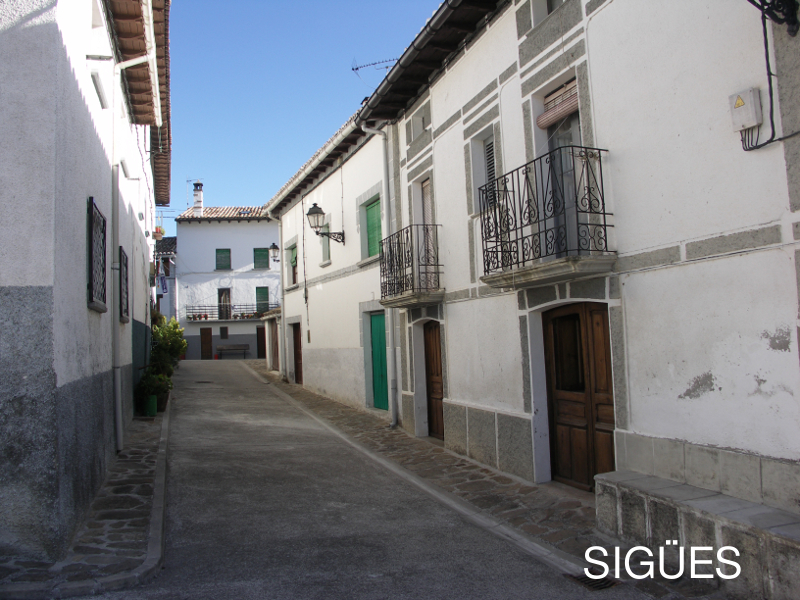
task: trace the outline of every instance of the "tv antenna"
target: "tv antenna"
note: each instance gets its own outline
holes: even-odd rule
[[[388,70],[392,68],[397,59],[391,59],[373,62],[365,64],[359,65],[354,57],[351,69],[361,80],[361,77],[359,71],[366,68],[372,67],[376,70]]]

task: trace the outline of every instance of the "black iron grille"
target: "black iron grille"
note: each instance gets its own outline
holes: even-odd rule
[[[129,293],[128,270],[128,258],[122,246],[119,246],[119,274],[120,278],[119,282],[120,290],[120,319],[125,321],[129,316]]]
[[[423,225],[411,225],[382,240],[381,247],[380,275],[381,279],[381,299],[395,297],[407,293],[416,293],[440,290],[440,267],[438,253],[438,225],[425,224]]]
[[[479,188],[484,266],[485,274],[529,265],[543,258],[608,253],[608,216],[604,199],[601,154],[604,150],[574,146],[558,148],[513,171],[499,177]]]
[[[105,305],[106,299],[106,220],[95,203],[93,197],[88,198],[88,268],[88,301],[90,305],[97,304]]]

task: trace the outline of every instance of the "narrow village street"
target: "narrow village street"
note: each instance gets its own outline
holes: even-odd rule
[[[465,518],[369,458],[257,376],[240,361],[186,362],[177,370],[172,403],[167,496],[167,528],[164,567],[158,577],[143,587],[105,595],[109,598],[482,598],[646,598],[628,584],[595,593],[565,578],[561,572]]]

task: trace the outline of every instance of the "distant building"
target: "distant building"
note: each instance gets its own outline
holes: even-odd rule
[[[168,205],[170,184],[169,0],[160,3],[144,17],[142,3],[105,0],[59,1],[3,0],[0,14],[0,86],[3,94],[0,115],[0,234],[0,551],[56,560],[63,553],[125,440],[125,432],[133,416],[133,388],[147,362],[150,345],[151,269],[155,205]],[[146,33],[156,39],[151,54],[145,54]]]
[[[178,318],[177,305],[177,295],[175,271],[175,264],[177,252],[177,236],[170,236],[157,240],[154,254],[156,266],[155,270],[156,274],[155,286],[156,294],[156,309],[168,320],[172,318]]]
[[[226,357],[225,351],[219,351],[218,346],[247,346],[246,350],[230,357],[266,358],[268,342],[262,316],[279,305],[281,296],[281,282],[278,262],[270,257],[270,246],[279,242],[278,222],[269,217],[264,207],[205,207],[203,203],[203,183],[194,183],[194,206],[177,217],[177,242],[180,248],[174,268],[177,282],[177,314],[188,343],[186,358],[209,360],[217,356]]]

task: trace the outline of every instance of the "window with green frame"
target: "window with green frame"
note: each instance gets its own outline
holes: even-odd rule
[[[331,260],[330,257],[330,237],[323,235],[320,236],[322,247],[322,258],[323,262],[327,262]],[[322,226],[321,232],[326,233],[330,232],[330,225],[327,224]]]
[[[254,269],[269,269],[270,267],[269,248],[254,248]]]
[[[289,262],[290,276],[290,286],[298,283],[297,255],[297,246],[292,246],[289,250],[290,258]]]
[[[256,311],[259,313],[263,313],[269,311],[269,287],[256,287],[256,304],[257,306]]]
[[[382,238],[381,225],[381,213],[380,200],[378,199],[365,207],[367,228],[367,256],[370,257],[380,254],[380,243]]]
[[[216,270],[231,270],[231,249],[216,249]]]

